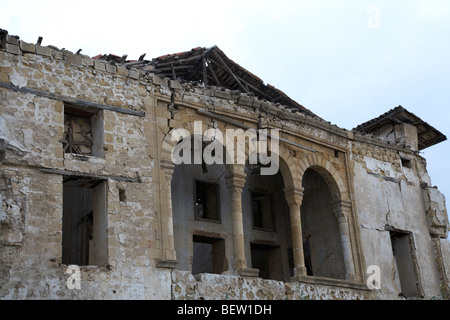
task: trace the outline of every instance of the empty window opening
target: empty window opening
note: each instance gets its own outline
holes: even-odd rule
[[[411,159],[405,158],[401,158],[401,161],[402,167],[411,168],[412,168],[412,163]]]
[[[219,185],[214,183],[210,183],[198,181],[195,181],[195,217],[198,219],[205,219],[215,221],[220,221],[219,202]]]
[[[121,202],[125,202],[126,200],[126,190],[122,188],[120,188],[118,189],[119,193],[119,201]]]
[[[284,276],[282,263],[280,263],[281,259],[281,251],[279,246],[261,244],[257,243],[250,243],[251,250],[251,254],[252,268],[259,269],[259,277],[266,279],[270,279],[274,280],[283,281],[283,276]]]
[[[245,166],[246,180],[242,195],[242,209],[244,232],[245,238],[250,240],[246,245],[245,251],[249,268],[259,269],[259,277],[267,279],[271,279],[279,281],[289,281],[290,277],[293,273],[293,258],[288,253],[288,249],[292,244],[290,218],[290,211],[286,200],[284,180],[281,169],[274,175],[262,175],[260,171],[261,164],[251,164],[247,162]]]
[[[295,275],[295,267],[293,253],[293,249],[290,245],[287,250],[288,263],[290,275],[290,277],[294,277]]]
[[[226,260],[225,255],[225,240],[220,238],[209,237],[205,236],[193,235],[193,247],[192,270],[192,274],[206,273],[210,273],[221,274],[225,269],[225,264]]]
[[[338,150],[334,150],[334,152],[335,158],[339,158],[339,151]]]
[[[389,229],[394,259],[394,266],[400,283],[401,291],[400,295],[404,296],[408,298],[413,297],[418,297],[422,295],[421,285],[419,280],[419,276],[416,256],[412,233],[408,232]]]
[[[332,200],[331,188],[333,187],[334,179],[322,168],[318,167],[316,168],[310,168],[305,171],[303,178],[304,195],[300,211],[301,217],[303,242],[304,260],[308,275],[337,279],[346,279],[346,272],[340,232],[337,219],[331,206]]]
[[[275,231],[275,226],[273,210],[273,206],[272,197],[270,194],[258,192],[251,192],[252,202],[252,210],[253,226],[255,229],[259,229],[269,231]]]
[[[311,236],[310,234],[305,237],[304,236],[303,246],[304,260],[307,273],[307,275],[311,275],[310,276],[315,275],[313,274],[312,261],[311,253],[310,240]]]
[[[65,153],[72,153],[82,155],[88,155],[101,157],[104,155],[103,146],[104,135],[103,131],[104,127],[102,111],[92,110],[85,108],[78,107],[66,104],[64,107],[64,131],[63,148]]]
[[[201,230],[207,234],[202,233],[203,236],[218,237],[218,232],[224,232],[224,234],[231,234],[230,224],[222,225],[222,207],[225,202],[229,201],[229,192],[221,192],[222,188],[226,187],[226,180],[225,176],[226,170],[225,164],[215,164],[207,165],[208,172],[203,172],[201,163],[195,164],[182,163],[178,165],[175,165],[171,183],[171,190],[170,198],[172,210],[174,239],[174,246],[178,263],[176,267],[177,270],[192,271],[193,253],[192,234],[199,234],[195,232]],[[183,153],[190,152],[193,150],[186,149]]]
[[[91,265],[101,266],[106,264],[107,252],[106,206],[106,182],[102,180],[78,178],[72,177],[64,180],[63,189],[62,258],[62,264]]]

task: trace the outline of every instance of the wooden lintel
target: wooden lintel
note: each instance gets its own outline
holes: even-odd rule
[[[208,85],[207,69],[206,62],[205,58],[203,57],[201,62],[202,64],[203,81],[204,84],[207,85]]]
[[[102,180],[106,180],[110,179],[118,181],[127,182],[139,183],[139,179],[130,178],[126,177],[115,176],[101,175],[87,174],[87,173],[71,171],[55,169],[45,168],[41,168],[40,171],[46,173],[55,174],[65,176],[81,177],[86,178],[97,179]]]
[[[76,106],[90,108],[100,110],[104,110],[116,112],[131,115],[142,117],[145,117],[145,111],[139,111],[102,104],[85,100],[77,99],[70,97],[60,95],[41,90],[25,87],[21,87],[15,86],[9,83],[0,82],[0,88],[3,88],[20,93],[31,94],[41,97],[43,97],[54,100],[59,100]]]

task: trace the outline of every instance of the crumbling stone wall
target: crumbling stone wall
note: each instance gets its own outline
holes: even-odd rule
[[[323,120],[312,118],[279,105],[240,92],[158,77],[144,71],[98,60],[54,47],[28,43],[2,32],[0,46],[0,297],[7,299],[228,299],[398,299],[401,290],[395,274],[389,227],[412,232],[423,295],[427,298],[442,296],[441,288],[448,288],[450,257],[450,245],[443,238],[448,229],[444,199],[432,185],[426,170],[426,161],[408,146],[391,143],[369,136],[363,136],[337,127]],[[334,212],[348,242],[353,271],[350,279],[325,279],[318,277],[296,277],[287,282],[267,280],[245,274],[236,274],[234,269],[223,275],[200,274],[195,277],[189,272],[173,270],[177,257],[173,227],[170,184],[173,172],[170,156],[171,145],[167,139],[170,131],[179,128],[191,130],[193,121],[201,120],[207,129],[213,121],[220,131],[233,126],[232,122],[210,117],[205,111],[251,127],[280,128],[284,139],[280,146],[285,182],[300,184],[305,171],[312,167],[324,173],[333,193],[345,206]],[[81,290],[67,288],[67,266],[61,263],[63,206],[62,201],[63,183],[69,176],[106,181],[107,251],[107,264],[100,266],[81,266]],[[62,145],[64,138],[64,111],[67,104],[76,105],[103,114],[103,153],[99,155],[64,153]],[[378,265],[382,269],[381,289],[369,291],[366,285],[368,265]],[[297,188],[296,199],[289,201],[289,205],[296,204],[301,193]],[[405,167],[401,158],[408,158],[411,164]]]
[[[400,149],[395,145],[383,148],[370,144],[362,143],[354,141],[352,147],[352,158],[354,162],[355,184],[355,197],[357,201],[362,230],[363,246],[367,264],[379,265],[383,271],[381,295],[392,297],[396,296],[396,292],[400,292],[398,274],[393,265],[389,228],[411,231],[413,235],[417,254],[416,261],[422,281],[424,295],[430,297],[438,297],[442,296],[441,288],[446,286],[441,274],[436,267],[436,256],[433,252],[433,242],[431,238],[437,236],[443,238],[447,238],[448,223],[445,209],[445,200],[442,195],[436,188],[431,186],[431,181],[426,171],[425,160],[417,153],[408,148]],[[402,165],[402,158],[411,159],[411,163],[407,166]]]
[[[170,274],[164,269],[153,269],[155,258],[159,256],[156,213],[153,209],[152,159],[148,157],[148,149],[153,142],[145,136],[153,134],[151,119],[143,117],[151,95],[139,81],[139,73],[115,66],[109,66],[84,56],[76,56],[69,52],[25,43],[17,41],[8,36],[8,44],[0,53],[0,67],[1,81],[6,88],[0,88],[0,136],[4,145],[1,172],[1,242],[0,257],[1,261],[0,296],[8,299],[59,298],[143,299],[170,298]],[[72,175],[107,180],[108,252],[108,265],[97,267],[93,266],[81,267],[81,290],[71,290],[65,285],[69,275],[65,273],[67,266],[61,264],[62,198],[63,178]],[[102,111],[104,120],[104,157],[63,153],[62,141],[64,137],[64,106],[67,98],[95,103],[112,107]],[[119,189],[125,190],[126,200],[119,201]],[[139,111],[129,114],[126,110]]]
[[[228,275],[201,274],[194,277],[191,273],[182,271],[173,271],[172,276],[173,281],[172,294],[172,298],[176,300],[244,300],[361,300],[374,298],[373,292],[362,287],[358,288],[338,287],[311,282],[312,283],[286,282],[256,278],[246,278]]]

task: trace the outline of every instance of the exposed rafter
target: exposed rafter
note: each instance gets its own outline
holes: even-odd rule
[[[232,90],[237,90],[245,93],[254,95],[269,102],[287,106],[293,112],[299,112],[318,118],[318,116],[286,95],[285,93],[269,84],[265,84],[262,80],[227,57],[217,46],[207,48],[202,48],[198,47],[189,51],[161,56],[150,60],[144,60],[145,54],[141,55],[138,60],[133,60],[125,61],[126,55],[120,57],[112,54],[106,55],[100,55],[94,58],[117,64],[121,64],[128,68],[139,68],[147,72],[156,74],[161,77],[166,77],[175,80],[182,80],[202,83],[206,85],[212,85]]]
[[[362,124],[352,130],[359,133],[367,133],[369,134],[387,124],[391,124],[395,125],[403,123],[413,125],[417,128],[419,151],[446,140],[446,136],[414,114],[410,112],[401,106],[395,108],[376,118]]]
[[[189,51],[162,56],[146,62],[146,66],[150,65],[155,69],[151,71],[162,77],[167,77],[171,79],[179,79],[203,83],[206,85],[212,85],[232,90],[238,90],[244,93],[252,94],[268,101],[288,106],[291,110],[300,112],[316,117],[316,115],[290,98],[281,91],[270,85],[266,85],[262,80],[227,57],[217,46],[207,48],[195,48]]]

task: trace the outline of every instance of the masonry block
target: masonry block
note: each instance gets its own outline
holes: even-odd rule
[[[82,65],[83,64],[82,61],[82,57],[79,55],[75,55],[71,54],[66,56],[68,62],[74,64],[78,65]]]
[[[181,83],[178,81],[174,80],[170,80],[169,85],[170,88],[173,89],[182,89]]]
[[[36,53],[45,56],[50,57],[52,56],[52,52],[51,48],[38,45],[36,45]]]
[[[126,67],[119,65],[117,67],[117,72],[118,74],[128,76],[128,69]]]
[[[18,46],[19,46],[19,38],[15,36],[7,35],[6,36],[6,42],[13,45]]]
[[[20,54],[22,53],[18,45],[15,45],[8,43],[5,44],[6,52],[19,55]]]
[[[244,106],[253,106],[254,97],[249,97],[241,95],[238,100],[237,103]]]
[[[154,77],[153,75],[152,81],[153,79],[153,84],[157,85],[161,85],[161,80],[163,80],[159,77],[155,75]]]
[[[33,44],[22,41],[20,41],[20,45],[19,46],[22,51],[22,52],[27,53],[35,53],[35,45]]]
[[[115,66],[111,64],[106,64],[106,71],[110,73],[116,73],[117,71],[117,70],[116,66]]]
[[[94,60],[90,58],[84,58],[83,56],[82,60],[82,64],[85,66],[91,66],[91,68],[94,64]]]
[[[129,77],[133,79],[139,80],[139,73],[138,71],[134,69],[130,69],[129,72]]]
[[[106,71],[105,63],[101,61],[98,60],[94,60],[94,68],[97,70],[102,71]]]

